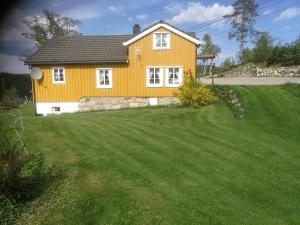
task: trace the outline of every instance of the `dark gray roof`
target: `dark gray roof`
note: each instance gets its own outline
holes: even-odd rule
[[[134,37],[134,35],[103,35],[101,36],[83,36],[61,37],[54,38],[48,41],[48,43],[41,48],[28,58],[25,60],[25,64],[33,65],[46,64],[82,64],[105,63],[128,63],[128,56],[127,47],[123,46],[123,42],[125,42]],[[142,32],[146,30],[159,23],[163,23],[167,24],[163,21],[160,21],[146,28]],[[195,38],[195,33],[191,32],[184,32],[187,34]],[[178,30],[179,29],[169,24],[168,25]]]
[[[134,35],[104,35],[102,36],[83,36],[61,37],[53,38],[45,45],[37,51],[27,59],[25,60],[25,64],[37,65],[40,64],[52,64],[95,63],[126,63],[128,59],[127,48],[122,43],[132,38]]]

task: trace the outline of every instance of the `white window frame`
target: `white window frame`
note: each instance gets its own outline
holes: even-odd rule
[[[96,87],[102,89],[111,89],[112,87],[112,68],[96,68]],[[109,81],[109,85],[102,84],[101,86],[100,81],[100,71],[102,70],[107,70],[109,71],[108,75]]]
[[[63,67],[52,67],[52,82],[55,84],[64,84],[65,82],[65,77],[66,79],[65,74],[65,68]],[[56,68],[59,72],[60,69],[63,69],[63,81],[55,81],[54,76],[54,71]]]
[[[170,33],[168,32],[154,32],[153,35],[153,49],[156,50],[165,50],[170,49]],[[157,47],[156,45],[156,41],[157,35],[163,35],[161,34],[166,34],[167,38],[166,39],[166,47],[161,47],[163,46]]]
[[[182,66],[169,66],[165,68],[165,86],[168,87],[178,87],[182,85],[183,75],[183,71]],[[170,84],[169,81],[169,69],[174,69],[177,68],[179,69],[178,80],[179,80],[179,84]]]
[[[163,67],[155,66],[147,66],[146,69],[146,86],[149,87],[153,88],[154,87],[163,87]],[[161,81],[157,84],[150,84],[150,69],[159,69],[159,81]]]

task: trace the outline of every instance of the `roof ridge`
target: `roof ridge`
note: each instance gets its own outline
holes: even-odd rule
[[[77,38],[84,37],[110,37],[115,36],[113,37],[128,36],[135,36],[132,34],[110,34],[106,35],[84,35],[70,36],[66,36],[54,37],[50,39],[49,40],[61,38],[75,38],[79,37]]]

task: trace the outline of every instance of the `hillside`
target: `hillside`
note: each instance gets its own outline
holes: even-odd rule
[[[65,177],[58,185],[51,187],[36,200],[27,205],[25,212],[18,220],[19,224],[164,224],[218,224],[222,225],[259,224],[297,224],[300,220],[300,103],[300,86],[290,86],[250,87],[242,86],[233,88],[239,95],[246,112],[245,119],[238,119],[227,105],[221,101],[216,104],[196,110],[187,108],[169,107],[83,113],[57,116],[25,118],[25,142],[31,151],[41,151],[49,162],[53,162],[64,169]],[[0,116],[0,126],[4,127],[8,125],[6,116],[3,112]],[[23,108],[25,114],[31,114],[29,106]]]

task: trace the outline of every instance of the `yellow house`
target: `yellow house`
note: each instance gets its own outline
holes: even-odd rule
[[[141,32],[138,25],[133,26],[133,35],[76,36],[53,38],[44,46],[28,58],[25,62],[32,70],[33,97],[36,107],[36,113],[46,115],[51,113],[74,112],[79,111],[143,106],[176,103],[177,99],[173,97],[174,93],[181,84],[185,72],[191,72],[194,76],[196,67],[196,52],[201,42],[192,34],[184,32],[162,21],[159,21]],[[39,70],[40,76],[36,76],[35,72]]]

